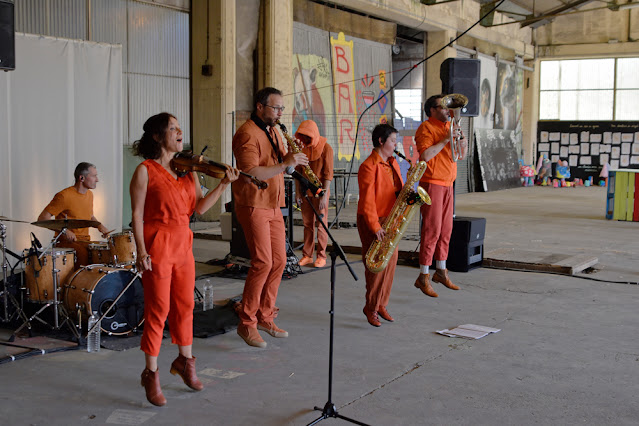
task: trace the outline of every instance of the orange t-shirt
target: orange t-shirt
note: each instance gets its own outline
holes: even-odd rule
[[[69,219],[90,220],[93,216],[93,194],[91,190],[87,190],[86,194],[80,194],[73,185],[57,193],[45,209],[45,210],[57,219]],[[70,229],[76,236],[78,241],[90,241],[89,228],[80,228],[76,229]]]
[[[374,233],[381,229],[379,218],[388,216],[396,200],[396,193],[402,189],[403,183],[398,163],[392,157],[387,161],[383,161],[377,151],[373,150],[370,155],[360,166],[358,172],[359,198],[357,214],[362,216],[370,230]]]
[[[265,133],[253,120],[249,119],[239,128],[233,138],[232,147],[237,163],[237,168],[246,172],[257,166],[272,166],[278,164],[278,157]],[[240,206],[273,209],[285,206],[284,181],[283,172],[265,181],[269,187],[265,189],[260,189],[245,176],[240,176],[232,185],[232,191],[235,205]],[[271,126],[270,131],[271,137],[279,149],[282,158],[286,153],[275,129]]]
[[[450,143],[447,143],[441,151],[428,162],[428,167],[419,182],[430,183],[445,186],[452,186],[457,174],[457,164],[452,159]],[[427,149],[432,146],[449,137],[450,127],[450,123],[441,121],[433,117],[429,117],[429,119],[421,124],[418,129],[415,136],[415,140],[418,151],[420,155]]]

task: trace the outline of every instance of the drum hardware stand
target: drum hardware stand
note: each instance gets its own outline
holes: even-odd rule
[[[116,305],[118,301],[124,294],[137,278],[141,278],[143,272],[136,271],[134,276],[118,295],[111,304],[105,311],[91,328],[91,329],[87,330],[87,336],[97,327],[106,316]]]
[[[62,325],[67,324],[75,337],[78,339],[78,344],[80,341],[80,336],[63,306],[58,307],[62,302],[58,300],[59,287],[58,278],[58,273],[60,270],[56,269],[56,257],[52,251],[51,261],[52,259],[53,297],[54,295],[53,301],[48,302],[31,317],[25,320],[25,321],[18,329],[17,328],[9,339],[10,343],[14,341],[16,336],[20,330],[27,326],[29,330],[29,335],[31,335],[31,321],[35,319],[46,325],[51,325],[39,318],[39,314],[43,312],[47,308],[53,304],[54,316],[54,324],[53,329],[57,330],[61,329]],[[60,237],[66,232],[67,228],[63,227],[60,232],[43,251],[38,258],[39,260],[46,255],[48,251],[54,247]],[[64,319],[60,324],[59,319],[60,313]]]
[[[344,251],[334,238],[311,201],[308,196],[308,188],[304,181],[300,181],[303,193],[306,200],[312,208],[317,220],[322,226],[331,240],[332,246],[330,253],[331,259],[331,276],[330,315],[330,330],[329,353],[328,390],[328,399],[323,408],[316,406],[313,409],[322,412],[321,416],[310,423],[306,426],[312,426],[328,418],[338,418],[362,426],[368,426],[367,424],[347,417],[339,414],[332,400],[333,353],[334,339],[335,282],[336,278],[336,260],[338,255],[344,262],[356,282],[358,278],[346,258]]]
[[[0,238],[2,241],[2,252],[3,260],[2,264],[3,278],[3,288],[0,292],[3,300],[3,312],[0,321],[5,322],[10,322],[16,314],[26,320],[27,318],[16,299],[8,290],[8,276],[7,272],[8,266],[8,262],[6,252],[6,231],[7,227],[4,223],[0,222]],[[16,312],[10,316],[8,312],[8,304],[9,300],[13,304],[16,309]]]

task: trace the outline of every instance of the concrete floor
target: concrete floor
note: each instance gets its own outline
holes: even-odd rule
[[[639,423],[639,354],[636,316],[639,293],[639,279],[638,223],[605,221],[605,188],[545,188],[537,187],[461,195],[457,201],[457,214],[487,218],[485,250],[508,247],[559,253],[591,254],[600,257],[595,273],[566,276],[479,268],[467,273],[450,273],[462,290],[454,292],[436,284],[440,298],[428,298],[412,286],[418,272],[414,267],[398,266],[389,310],[396,320],[373,329],[362,314],[365,283],[362,263],[352,254],[353,266],[360,279],[355,282],[343,265],[337,267],[334,368],[332,399],[340,414],[373,425],[505,425],[560,424],[619,425]],[[0,365],[0,424],[21,425],[115,424],[208,425],[306,425],[321,414],[312,407],[328,402],[328,366],[330,269],[303,268],[308,273],[281,283],[277,324],[291,333],[288,339],[275,339],[265,334],[267,349],[250,348],[234,333],[194,341],[198,373],[206,388],[194,393],[168,371],[177,351],[165,338],[160,357],[161,383],[168,402],[162,409],[148,404],[138,380],[145,363],[140,350],[88,352],[80,351],[53,353]],[[467,323],[498,327],[501,331],[478,340],[451,339],[433,332]],[[226,242],[197,238],[194,250],[198,261],[225,257],[229,248]],[[241,293],[242,281],[215,278],[215,299],[221,299]],[[358,242],[356,229],[334,231],[339,242],[352,245]],[[416,241],[403,241],[402,250],[414,250]],[[327,419],[319,424],[348,424],[342,419]],[[198,273],[205,273],[212,268],[198,262]]]

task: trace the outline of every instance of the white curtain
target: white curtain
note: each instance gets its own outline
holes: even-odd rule
[[[110,229],[120,229],[122,224],[122,48],[118,45],[52,38],[18,33],[16,37],[16,70],[0,74],[0,215],[13,219],[33,222],[57,192],[73,184],[73,171],[78,163],[84,161],[96,164],[99,180],[94,193],[94,215]],[[7,248],[15,252],[28,248],[30,232],[34,233],[43,244],[50,242],[54,232],[31,225],[7,221]],[[97,230],[91,229],[92,239],[101,239]]]

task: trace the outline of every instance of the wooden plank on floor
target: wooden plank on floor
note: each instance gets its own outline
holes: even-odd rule
[[[544,252],[538,252],[509,248],[497,249],[485,254],[483,261],[483,265],[488,267],[503,268],[510,268],[534,271],[554,272],[572,275],[582,271],[598,263],[598,258],[590,255],[552,254]]]

